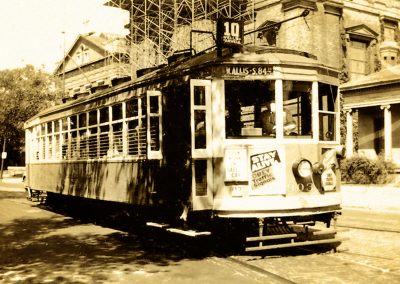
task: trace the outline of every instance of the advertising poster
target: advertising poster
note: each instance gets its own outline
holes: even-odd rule
[[[251,182],[252,194],[260,195],[267,194],[285,194],[285,186],[284,181],[285,169],[283,165],[282,154],[278,149],[253,149],[250,153],[249,157],[251,176]]]
[[[249,195],[256,195],[286,194],[285,179],[285,172],[283,152],[276,147],[271,146],[271,148],[262,147],[258,148],[233,148],[225,150],[225,180],[228,181],[238,181],[236,182],[248,181],[249,187]]]

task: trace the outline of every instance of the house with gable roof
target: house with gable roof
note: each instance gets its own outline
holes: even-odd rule
[[[64,90],[64,100],[86,94],[90,94],[102,89],[112,86],[122,81],[131,79],[131,68],[129,62],[128,49],[126,43],[125,38],[118,36],[103,33],[98,35],[90,32],[89,34],[79,35],[56,68],[53,74],[60,79],[61,88]]]

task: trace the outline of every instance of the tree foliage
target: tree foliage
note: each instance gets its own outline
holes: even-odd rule
[[[57,100],[61,98],[61,92],[56,90],[53,77],[49,74],[37,69],[30,65],[28,65],[22,68],[2,70],[0,72],[0,140],[7,139],[8,149],[19,149],[24,143],[24,122],[42,110],[54,104]]]

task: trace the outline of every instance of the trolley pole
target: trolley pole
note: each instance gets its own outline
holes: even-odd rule
[[[3,170],[4,162],[3,153],[5,152],[6,140],[7,139],[3,138],[3,145],[2,152],[1,163],[0,178],[1,179],[3,179]]]

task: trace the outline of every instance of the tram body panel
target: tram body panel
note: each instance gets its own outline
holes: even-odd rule
[[[317,214],[329,207],[333,210],[339,210],[341,201],[339,174],[336,169],[331,171],[329,167],[337,163],[336,158],[328,157],[329,161],[324,162],[325,156],[317,153],[321,147],[317,144],[290,144],[282,145],[266,142],[267,146],[238,145],[227,148],[224,163],[225,179],[216,190],[213,210],[220,216],[249,216],[254,213],[265,216],[288,215],[299,214],[299,210],[303,210],[309,214]],[[299,159],[307,159],[313,164],[319,163],[326,164],[326,172],[330,171],[328,177],[323,174],[324,184],[328,178],[330,185],[321,184],[322,173],[316,174],[306,179],[299,179],[294,173],[293,166]],[[334,153],[335,149],[330,146],[326,152]],[[277,211],[282,212],[277,215]]]
[[[34,189],[39,189],[64,195],[76,196],[86,198],[127,203],[138,205],[148,206],[152,205],[152,201],[151,197],[154,191],[154,178],[159,170],[159,166],[153,162],[146,161],[134,162],[110,162],[95,161],[91,162],[86,162],[34,164],[29,165],[28,175],[29,177],[29,186]]]

